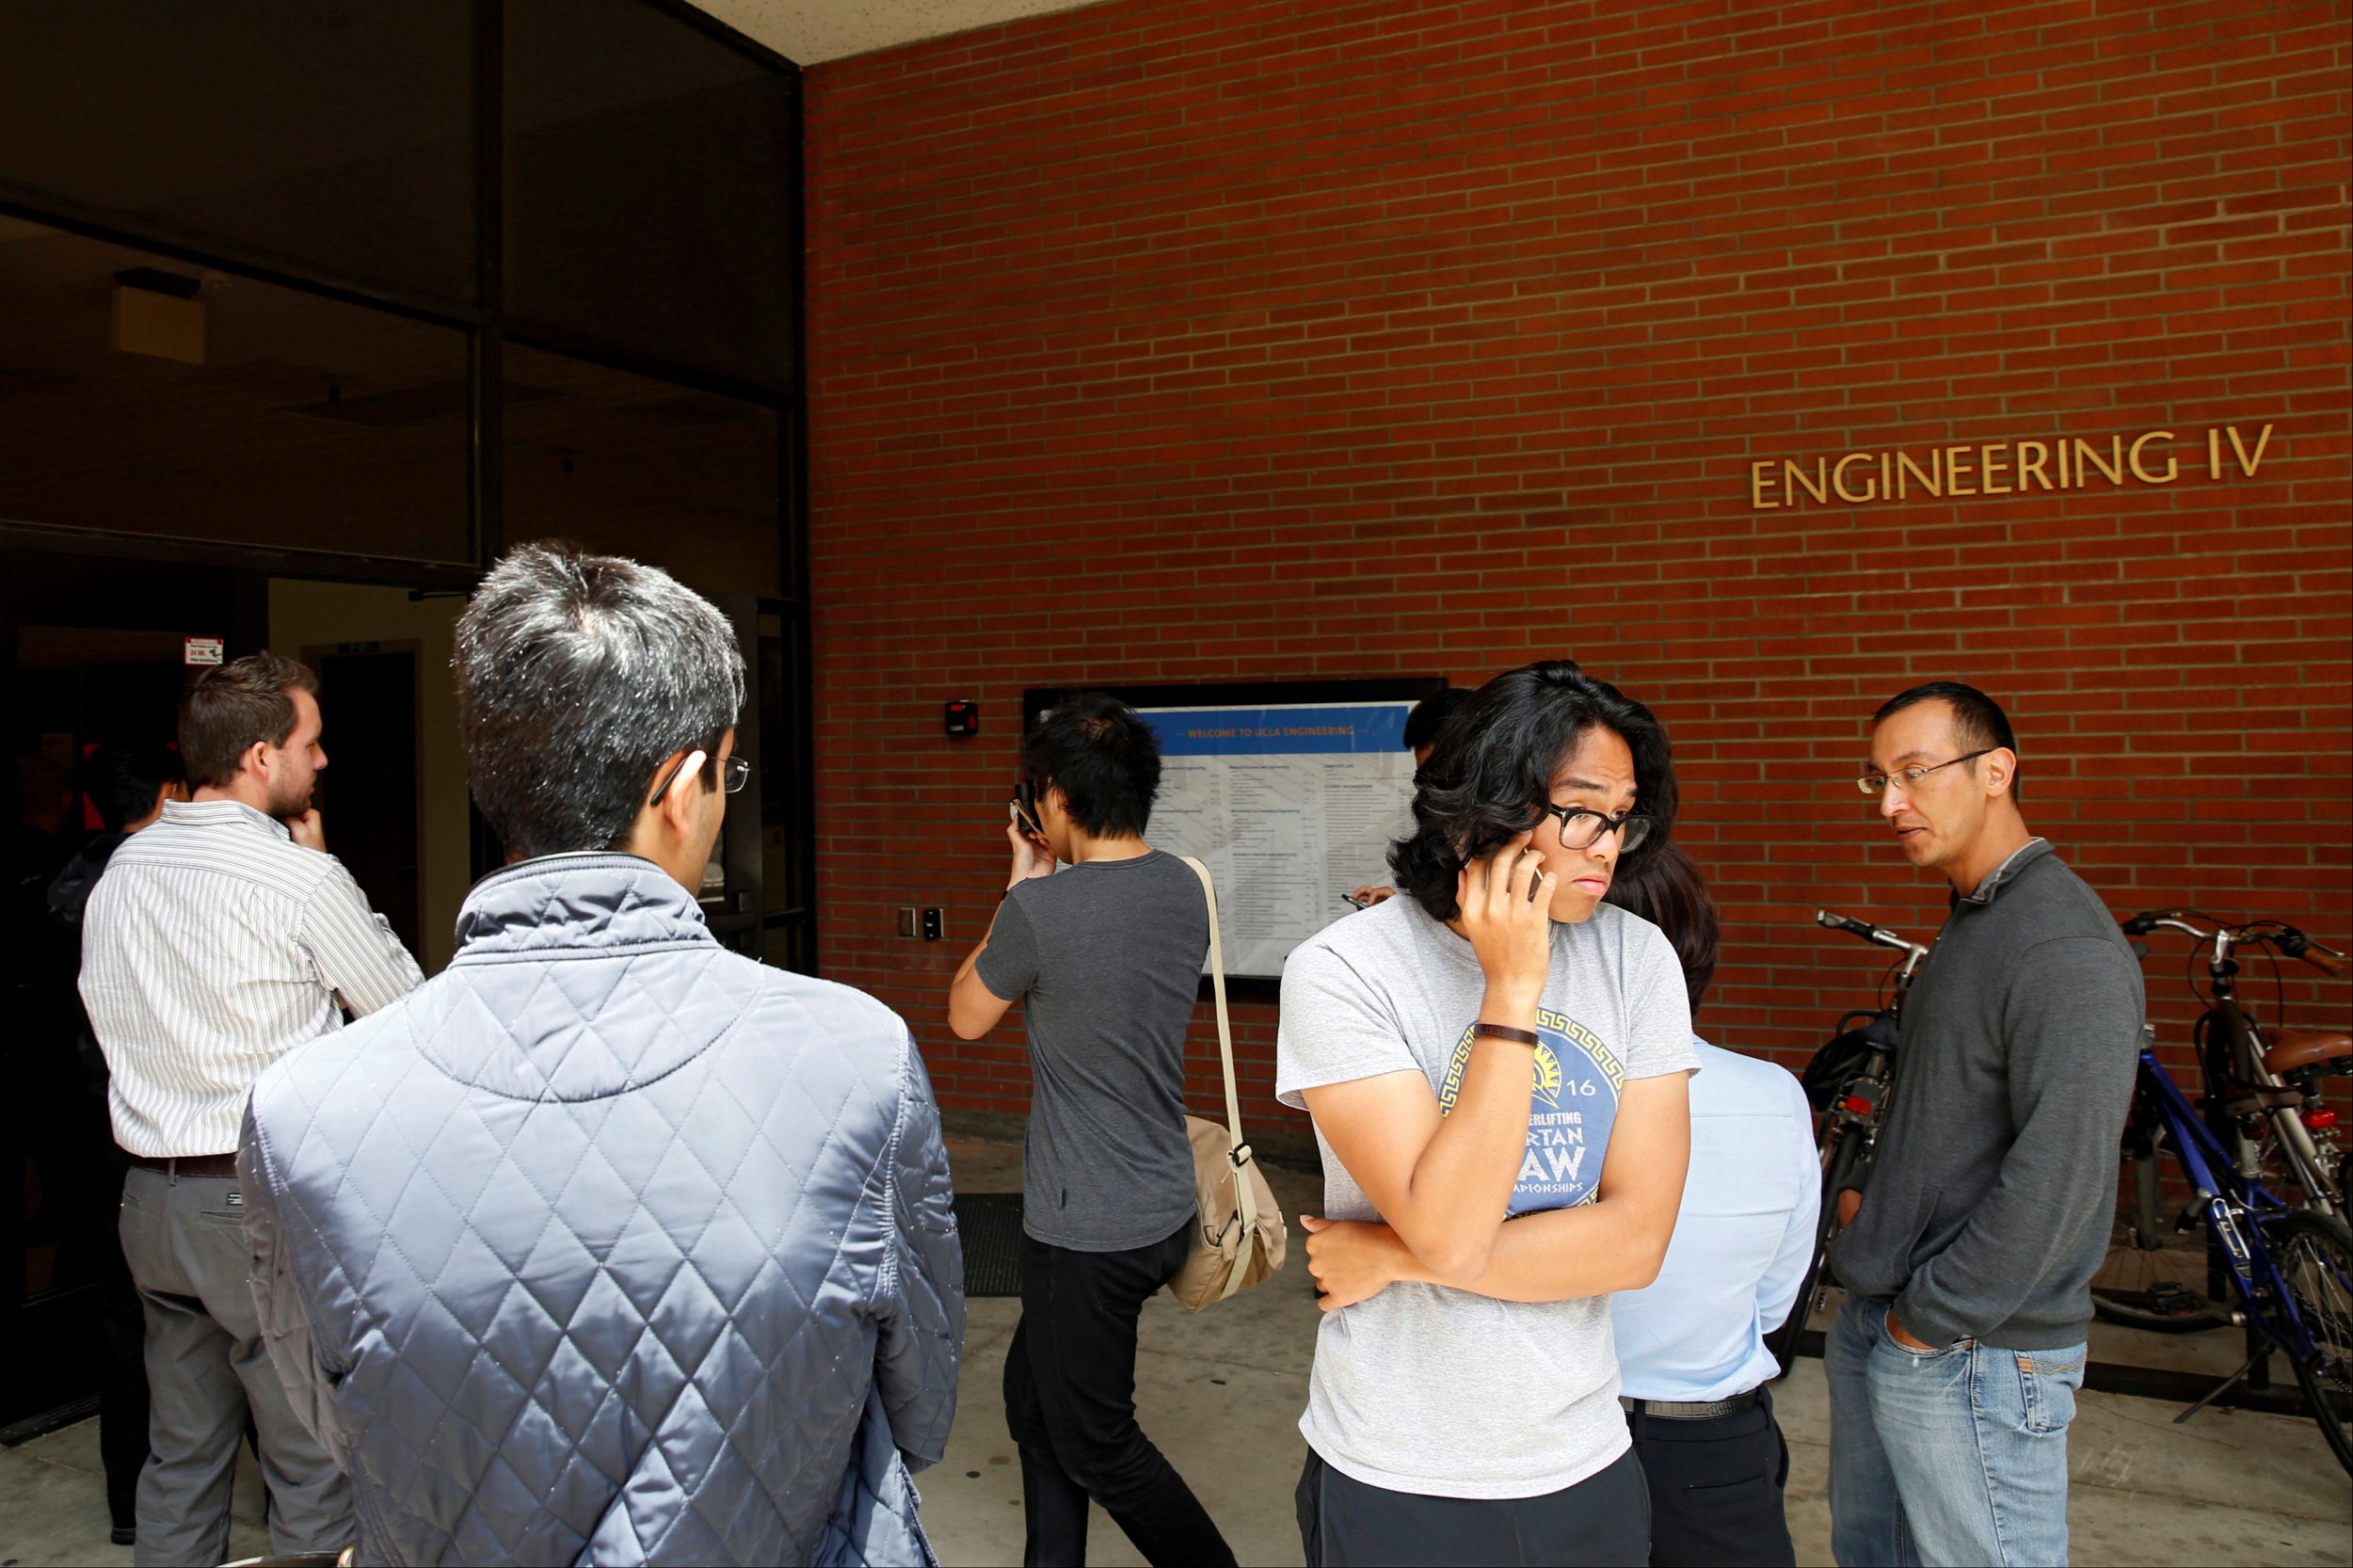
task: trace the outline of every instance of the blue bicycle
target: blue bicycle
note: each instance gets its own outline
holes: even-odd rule
[[[2169,928],[2216,946],[2217,1014],[2201,1021],[2201,1058],[2207,1080],[2201,1105],[2193,1104],[2155,1058],[2152,1029],[2144,1029],[2137,1088],[2123,1134],[2123,1154],[2134,1178],[2120,1206],[2118,1233],[2092,1289],[2095,1308],[2106,1320],[2164,1330],[2243,1323],[2249,1334],[2247,1363],[2176,1418],[2184,1421],[2244,1380],[2274,1352],[2288,1359],[2306,1402],[2340,1464],[2353,1469],[2353,1231],[2332,1211],[2341,1200],[2334,1173],[2310,1135],[2282,1138],[2301,1203],[2292,1203],[2265,1184],[2249,1125],[2292,1118],[2292,1134],[2306,1134],[2316,1106],[2318,1079],[2353,1071],[2343,1035],[2265,1036],[2231,996],[2232,949],[2265,944],[2338,974],[2338,955],[2278,921],[2204,932],[2170,913],[2148,912],[2124,922],[2131,936]],[[2158,1272],[2183,1256],[2168,1247],[2169,1237],[2201,1229],[2214,1301]],[[2195,1197],[2170,1226],[2159,1212],[2158,1158],[2167,1152],[2177,1163]]]

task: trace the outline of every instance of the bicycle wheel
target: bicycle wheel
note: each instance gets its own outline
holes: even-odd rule
[[[2265,1227],[2265,1241],[2288,1286],[2299,1316],[2316,1344],[2310,1360],[2297,1358],[2294,1372],[2324,1436],[2341,1465],[2353,1475],[2353,1231],[2336,1218],[2307,1211],[2289,1214]]]
[[[2163,1220],[2159,1198],[2158,1130],[2137,1097],[2125,1133],[2124,1156],[2133,1179],[2120,1196],[2107,1254],[2089,1285],[2095,1314],[2105,1321],[2173,1335],[2219,1328],[2229,1323],[2227,1312],[2207,1299],[2198,1285],[2207,1267],[2202,1241],[2176,1235]]]
[[[1851,1123],[1841,1123],[1833,1130],[1826,1157],[1821,1204],[1811,1259],[1801,1278],[1801,1288],[1784,1324],[1765,1337],[1767,1347],[1780,1365],[1779,1376],[1786,1376],[1797,1356],[1800,1342],[1822,1290],[1833,1281],[1826,1278],[1829,1248],[1838,1230],[1836,1194],[1859,1162],[1865,1133]]]

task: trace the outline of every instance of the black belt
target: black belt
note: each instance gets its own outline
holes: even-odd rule
[[[1680,1401],[1640,1400],[1621,1395],[1619,1401],[1626,1412],[1668,1420],[1701,1420],[1720,1418],[1754,1408],[1764,1401],[1765,1388],[1761,1386],[1723,1400],[1705,1401]]]
[[[237,1176],[234,1153],[228,1153],[192,1157],[158,1158],[140,1156],[124,1151],[126,1159],[136,1167],[170,1176],[227,1178],[234,1179]]]

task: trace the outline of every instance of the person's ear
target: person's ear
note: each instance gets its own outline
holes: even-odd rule
[[[1985,792],[1989,796],[1999,796],[2007,792],[2014,776],[2017,760],[2016,752],[2005,747],[1998,747],[1990,751],[1982,760],[1985,765],[1984,780]]]
[[[676,764],[675,776],[657,805],[662,817],[673,831],[683,837],[691,836],[699,826],[699,813],[702,808],[703,776],[709,754],[699,747],[683,754],[683,762]]]

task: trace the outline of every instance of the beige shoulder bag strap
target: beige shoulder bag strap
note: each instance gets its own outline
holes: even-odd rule
[[[1241,1245],[1221,1300],[1238,1292],[1247,1272],[1256,1240],[1257,1216],[1255,1186],[1243,1167],[1252,1156],[1241,1127],[1238,1085],[1231,1038],[1217,900],[1210,870],[1195,856],[1179,856],[1194,872],[1204,888],[1209,920],[1209,952],[1216,1019],[1221,1051],[1235,1199],[1241,1223]]]

